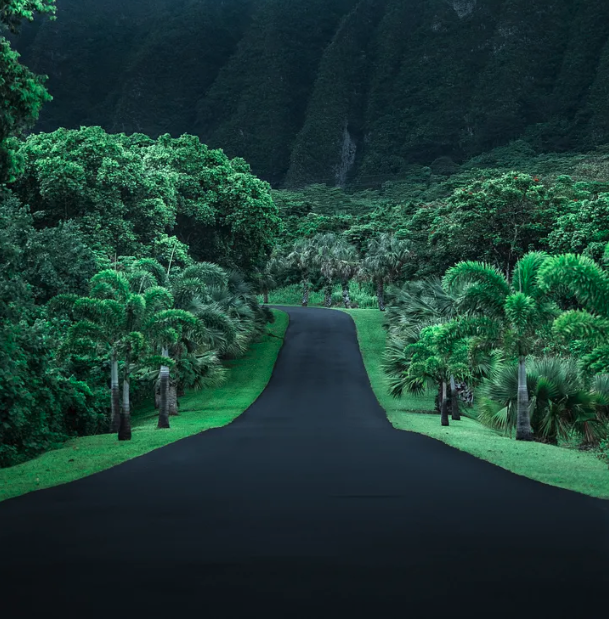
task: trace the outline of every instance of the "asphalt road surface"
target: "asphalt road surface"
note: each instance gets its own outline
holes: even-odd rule
[[[609,503],[551,487],[515,475],[426,437],[393,429],[372,392],[359,352],[353,320],[345,313],[320,309],[287,308],[290,324],[271,381],[256,403],[231,425],[196,435],[82,480],[0,503],[0,617],[20,617],[202,617],[209,619],[229,617],[488,617],[592,617],[609,610]]]

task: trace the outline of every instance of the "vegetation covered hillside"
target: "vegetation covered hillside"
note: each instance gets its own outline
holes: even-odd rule
[[[166,430],[188,390],[220,384],[229,364],[263,339],[273,318],[268,302],[380,309],[387,337],[382,365],[390,395],[432,394],[443,427],[465,415],[519,440],[576,445],[606,457],[609,440],[609,99],[609,9],[603,1],[552,0],[541,5],[521,0],[264,0],[105,2],[58,0],[56,21],[54,0],[0,0],[0,365],[0,468],[12,466],[62,444],[68,437],[110,432],[131,440],[131,410],[149,398],[158,410],[158,428]]]
[[[278,186],[299,187],[313,182],[373,184],[408,173],[412,164],[450,166],[522,137],[535,151],[586,151],[609,140],[609,4],[604,0],[339,0],[106,0],[59,0],[60,20],[33,24],[16,43],[26,65],[49,78],[48,85],[55,99],[43,108],[37,130],[98,125],[111,132],[142,132],[154,138],[167,132],[176,137],[186,132],[197,135],[210,147],[222,147],[228,155],[245,157],[256,174]]]

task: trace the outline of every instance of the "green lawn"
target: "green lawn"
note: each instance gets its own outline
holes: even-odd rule
[[[156,430],[157,417],[153,407],[145,406],[134,414],[133,425],[133,437],[131,441],[119,442],[115,435],[99,435],[76,438],[65,443],[61,448],[44,454],[35,459],[16,466],[0,470],[0,501],[36,490],[69,482],[111,467],[173,442],[209,429],[227,425],[247,409],[260,395],[270,379],[288,324],[288,314],[274,309],[275,323],[267,328],[272,335],[266,335],[261,342],[252,345],[246,356],[230,363],[228,381],[221,387],[186,394],[180,401],[180,416],[170,418],[171,430]]]
[[[341,310],[349,313],[355,321],[359,343],[365,366],[378,401],[385,410],[392,425],[398,429],[420,433],[442,441],[452,446],[518,474],[545,483],[601,498],[609,499],[609,467],[592,453],[532,442],[518,442],[486,427],[472,419],[464,418],[457,422],[452,421],[448,428],[441,426],[439,415],[424,412],[433,409],[433,396],[407,396],[397,401],[388,394],[384,375],[381,368],[382,356],[385,345],[385,332],[382,328],[382,312],[367,310]]]

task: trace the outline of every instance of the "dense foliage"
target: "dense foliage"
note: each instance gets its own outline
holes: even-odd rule
[[[606,442],[609,436],[609,178],[607,85],[609,76],[609,9],[604,1],[553,0],[540,9],[523,0],[433,0],[224,1],[201,0],[63,1],[64,21],[36,20],[19,35],[21,22],[55,14],[53,0],[0,0],[0,79],[0,447],[0,467],[22,462],[74,435],[111,431],[129,440],[133,404],[155,398],[161,428],[168,428],[185,391],[217,384],[225,375],[223,361],[240,355],[263,333],[272,314],[260,304],[280,289],[283,301],[384,309],[388,340],[385,363],[392,395],[434,389],[443,426],[465,414],[524,440]],[[18,41],[33,69],[48,73],[55,101],[48,104],[38,127],[52,132],[26,135],[50,94],[12,48]],[[274,189],[251,172],[256,173],[286,189]]]
[[[186,390],[216,384],[225,375],[221,360],[241,355],[264,331],[273,314],[260,307],[242,273],[249,274],[269,256],[281,224],[267,184],[254,177],[243,159],[228,159],[221,151],[209,149],[193,136],[149,138],[143,135],[107,134],[98,126],[29,136],[23,143],[13,138],[33,121],[46,94],[38,78],[20,65],[5,39],[0,39],[2,61],[1,89],[0,150],[0,240],[0,467],[14,465],[60,444],[70,436],[112,431],[122,440],[130,440],[132,404],[156,393],[160,428],[169,428],[169,415],[179,413],[179,398]],[[53,2],[44,0],[0,2],[0,23],[15,33],[21,19],[31,19],[35,11],[53,13]]]
[[[347,182],[374,186],[387,179],[403,177],[419,166],[447,172],[467,159],[520,137],[536,152],[587,150],[609,139],[609,4],[604,0],[551,0],[541,3],[524,0],[186,0],[63,0],[58,22],[43,21],[26,30],[18,46],[28,66],[49,77],[48,83],[55,100],[44,108],[38,130],[99,125],[112,132],[182,135],[185,131],[199,136],[204,142],[250,162],[255,173],[277,186],[283,183],[298,187],[314,182],[333,184]]]
[[[515,433],[517,438],[555,442],[575,438],[596,445],[607,437],[607,317],[609,302],[605,264],[609,259],[606,205],[609,194],[607,156],[601,151],[584,155],[534,157],[519,142],[471,161],[448,175],[430,172],[426,179],[408,178],[400,183],[386,183],[380,190],[355,192],[315,185],[305,189],[273,192],[288,231],[276,252],[274,271],[284,255],[283,269],[273,278],[273,285],[285,287],[300,278],[306,306],[309,286],[324,292],[324,305],[350,304],[350,297],[339,298],[335,286],[343,286],[332,247],[345,243],[355,255],[354,278],[367,286],[367,295],[377,291],[380,310],[384,309],[382,284],[389,284],[386,324],[389,336],[386,363],[392,393],[398,398],[406,389],[415,393],[431,388],[438,391],[437,406],[444,424],[461,417],[460,402],[465,404],[464,412],[493,427]],[[483,168],[485,161],[493,161],[495,168]],[[516,162],[522,170],[509,167]]]
[[[168,415],[179,413],[178,399],[186,390],[216,384],[223,376],[222,360],[244,354],[249,344],[260,336],[272,315],[260,307],[245,280],[235,271],[226,271],[214,264],[198,262],[186,252],[188,267],[170,259],[168,266],[144,255],[151,250],[131,256],[121,255],[109,268],[73,218],[56,226],[37,229],[28,208],[5,190],[0,197],[0,352],[0,467],[15,464],[57,445],[70,436],[115,431],[121,439],[129,439],[131,405],[158,392],[160,413],[159,427],[169,427]],[[122,394],[119,398],[119,373],[122,384]]]
[[[24,168],[10,188],[40,216],[39,224],[46,227],[70,220],[78,223],[93,249],[109,260],[121,255],[144,255],[161,258],[166,264],[171,256],[182,265],[192,259],[220,262],[223,266],[250,269],[270,253],[273,240],[279,229],[279,221],[267,184],[252,175],[247,164],[241,159],[229,160],[221,151],[209,149],[194,136],[185,136],[175,139],[167,135],[154,140],[142,135],[107,134],[100,127],[85,127],[78,130],[59,129],[55,133],[31,135],[18,151]]]
[[[10,42],[2,35],[7,31],[11,33],[17,33],[23,20],[33,21],[35,14],[55,14],[54,0],[0,0],[0,100],[2,104],[0,108],[0,183],[6,180],[12,180],[19,166],[19,161],[15,154],[16,143],[13,138],[19,135],[23,129],[31,127],[37,120],[42,105],[51,98],[44,86],[42,78],[33,74],[28,68],[19,62],[19,55],[11,46]]]

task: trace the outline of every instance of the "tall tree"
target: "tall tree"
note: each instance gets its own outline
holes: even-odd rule
[[[194,260],[220,263],[227,268],[238,268],[246,272],[270,256],[281,223],[268,185],[255,177],[242,159],[229,160],[222,151],[210,149],[196,137],[185,135],[175,139],[166,134],[155,140],[143,135],[109,134],[100,127],[92,126],[75,130],[59,129],[53,133],[30,135],[18,150],[24,165],[12,188],[20,199],[41,215],[38,226],[54,226],[60,221],[75,219],[96,250],[113,260],[115,255],[148,256],[185,267]]]
[[[285,265],[277,253],[275,251],[263,266],[256,269],[251,276],[255,288],[258,293],[263,295],[263,304],[269,304],[269,292],[277,286],[277,282],[276,278],[278,274]]]
[[[578,339],[584,342],[583,364],[587,370],[597,373],[609,373],[609,272],[598,263],[586,256],[570,254],[549,257],[542,266],[539,273],[540,286],[544,291],[565,293],[574,299],[581,309],[568,310],[556,318],[552,329],[557,335],[572,340]],[[604,256],[604,263],[609,265],[609,245],[607,245]]]
[[[396,281],[405,265],[411,257],[408,241],[397,239],[392,233],[382,233],[370,241],[365,257],[361,264],[360,277],[371,281],[376,287],[378,303],[380,311],[385,311],[385,286]]]
[[[469,373],[467,362],[468,345],[463,339],[456,341],[446,334],[447,325],[436,324],[423,327],[415,328],[416,336],[407,341],[396,337],[391,338],[385,354],[384,370],[389,377],[389,387],[392,397],[400,397],[405,390],[414,393],[422,393],[426,388],[434,387],[440,391],[440,401],[441,425],[449,426],[447,388],[451,377],[456,374],[463,378]],[[452,418],[459,420],[458,414]]]
[[[302,307],[308,307],[310,287],[310,277],[313,266],[314,252],[314,247],[311,239],[300,239],[295,242],[291,252],[288,255],[286,259],[287,263],[298,271],[300,275],[302,286]]]
[[[129,281],[124,274],[114,270],[105,270],[92,277],[89,297],[77,297],[73,295],[61,295],[53,300],[54,305],[71,309],[75,321],[69,329],[64,346],[67,350],[86,349],[103,347],[108,351],[111,363],[112,393],[112,431],[118,430],[118,440],[131,440],[131,431],[130,381],[134,363],[144,360],[147,343],[163,343],[177,338],[177,328],[189,319],[179,311],[168,309],[174,301],[167,289],[157,286],[149,287],[140,294],[132,292]],[[118,424],[116,418],[118,406],[118,362],[123,361],[123,384],[122,403]],[[147,363],[160,361],[154,358]],[[161,419],[160,427],[164,427]]]
[[[424,327],[448,322],[458,315],[457,299],[443,288],[440,278],[428,278],[420,280],[407,282],[403,285],[389,290],[390,294],[390,304],[385,319],[389,334],[392,339],[405,341],[409,335],[417,334]],[[456,380],[452,374],[449,379],[451,396],[451,415],[454,420],[460,420],[459,402]],[[438,400],[438,407],[442,401],[441,387],[439,387]]]
[[[213,343],[213,336],[209,333],[205,320],[206,314],[200,314],[200,299],[206,295],[210,287],[227,285],[228,276],[219,266],[209,263],[199,263],[189,266],[184,269],[172,268],[171,261],[166,271],[158,261],[145,257],[130,264],[126,273],[133,291],[141,291],[160,286],[165,293],[159,294],[156,301],[158,313],[152,313],[146,332],[149,343],[160,349],[161,359],[158,381],[159,428],[169,428],[169,415],[177,415],[178,397],[178,378],[169,371],[179,365],[184,347],[194,352],[204,343]],[[208,374],[209,364],[195,363],[190,365],[193,371],[198,367]]]
[[[19,54],[13,50],[6,37],[0,36],[0,120],[0,183],[13,181],[21,163],[16,155],[17,142],[12,138],[19,135],[23,130],[34,125],[38,118],[41,106],[52,99],[43,84],[44,80],[19,63]],[[54,18],[55,10],[55,0],[0,0],[0,35],[5,31],[15,34],[24,20],[33,21],[36,14],[47,14]]]
[[[498,332],[504,346],[512,348],[518,359],[517,440],[532,440],[532,435],[529,412],[529,395],[527,387],[526,359],[536,338],[539,327],[550,321],[557,315],[558,309],[555,303],[549,300],[539,281],[539,271],[547,256],[542,252],[529,252],[516,263],[511,282],[497,269],[481,262],[461,262],[448,270],[444,278],[444,284],[449,292],[458,293],[460,307],[475,316],[482,316],[498,329],[490,337],[495,337]],[[478,329],[483,322],[466,320],[461,323],[466,334],[468,324],[475,324]]]
[[[341,284],[343,300],[345,307],[350,308],[349,283],[358,270],[357,250],[346,242],[344,238],[333,233],[316,234],[312,241],[314,248],[313,261],[325,280],[324,288],[324,306],[331,307],[331,298],[334,282],[338,280]]]

